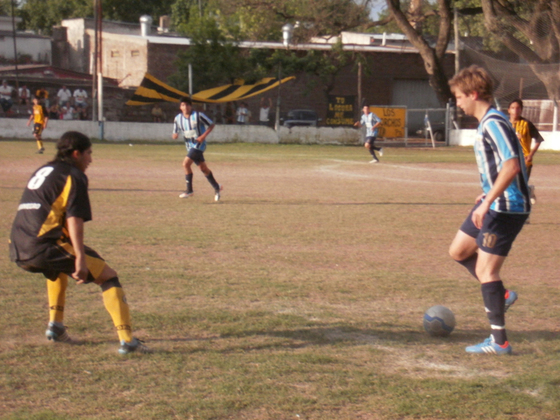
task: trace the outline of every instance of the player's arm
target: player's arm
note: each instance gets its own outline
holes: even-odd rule
[[[492,188],[488,192],[480,206],[473,212],[472,220],[476,227],[481,229],[483,220],[489,209],[491,204],[504,192],[521,170],[517,157],[513,157],[503,162],[502,168],[500,170]]]
[[[203,143],[206,138],[214,128],[215,126],[215,124],[211,124],[203,134],[197,138],[197,142],[199,143]]]
[[[34,117],[33,113],[32,116],[31,114],[27,122],[27,126],[31,126],[30,125],[34,118]]]
[[[529,132],[530,136],[533,141],[533,144],[531,148],[530,152],[525,158],[526,163],[532,162],[533,158],[535,154],[538,150],[542,141],[544,141],[540,133],[533,123],[529,121]]]
[[[84,242],[84,220],[79,217],[70,217],[67,219],[67,223],[70,239],[76,256],[75,265],[75,272],[71,274],[73,278],[76,279],[78,284],[82,284],[87,280],[88,274],[88,270],[86,262],[86,258]]]
[[[42,105],[43,110],[44,120],[43,125],[43,129],[45,129],[47,128],[48,120],[48,114],[47,109],[43,106]]]
[[[172,136],[172,139],[176,140],[177,139],[179,135],[178,132],[179,130],[178,125],[176,120],[175,119],[174,124]]]

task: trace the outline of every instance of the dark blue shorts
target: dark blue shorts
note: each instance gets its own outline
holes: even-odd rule
[[[527,214],[521,214],[501,213],[491,210],[484,217],[482,229],[477,229],[472,220],[472,214],[477,207],[481,204],[477,203],[473,208],[461,226],[459,230],[476,239],[477,246],[482,250],[490,254],[501,256],[507,256],[516,237],[523,227],[529,215]]]
[[[365,141],[366,145],[367,143],[372,144],[375,142],[376,138],[376,136],[369,136],[371,137],[366,137]]]
[[[199,150],[194,148],[190,148],[187,154],[187,155],[197,166],[201,163],[205,162],[204,156],[202,151]]]

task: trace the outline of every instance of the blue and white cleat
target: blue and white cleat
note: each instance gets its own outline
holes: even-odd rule
[[[120,355],[126,355],[132,353],[151,353],[151,351],[148,347],[144,345],[142,341],[137,339],[138,338],[133,338],[132,341],[127,343],[123,340],[120,341],[121,346],[118,351]]]
[[[505,295],[505,302],[504,313],[505,311],[506,313],[510,306],[514,304],[518,298],[518,297],[517,293],[511,290],[506,290]]]
[[[58,342],[72,343],[72,340],[68,334],[65,326],[59,326],[52,322],[49,322],[48,327],[45,333],[46,336],[49,341]]]
[[[495,343],[493,335],[489,335],[491,336],[482,342],[476,345],[466,347],[465,349],[467,353],[478,354],[488,354],[503,355],[512,353],[512,348],[508,341],[502,345]]]

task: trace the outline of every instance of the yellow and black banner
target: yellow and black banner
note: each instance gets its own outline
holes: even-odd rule
[[[253,84],[247,84],[242,80],[236,81],[236,83],[222,86],[202,91],[195,94],[191,98],[194,102],[209,103],[223,103],[233,101],[237,101],[261,94],[276,87],[281,83],[285,83],[290,80],[295,79],[295,76],[283,78],[280,83],[277,78],[264,78]],[[188,97],[188,94],[174,88],[166,84],[147,73],[133,96],[126,104],[135,106],[152,104],[158,102],[179,102],[181,97]]]

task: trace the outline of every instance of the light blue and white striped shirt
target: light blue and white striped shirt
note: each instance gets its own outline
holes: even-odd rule
[[[203,152],[206,148],[206,140],[201,143],[199,143],[195,140],[200,136],[205,133],[208,128],[213,125],[213,121],[204,114],[196,111],[193,111],[189,118],[180,113],[176,116],[174,121],[173,134],[178,134],[182,133],[187,150],[194,148]]]
[[[527,174],[522,147],[506,115],[491,107],[480,122],[474,146],[475,154],[480,176],[481,184],[484,194],[488,193],[493,186],[505,161],[512,159],[518,159],[521,170],[502,194],[491,204],[490,209],[504,213],[530,213],[530,204]]]

